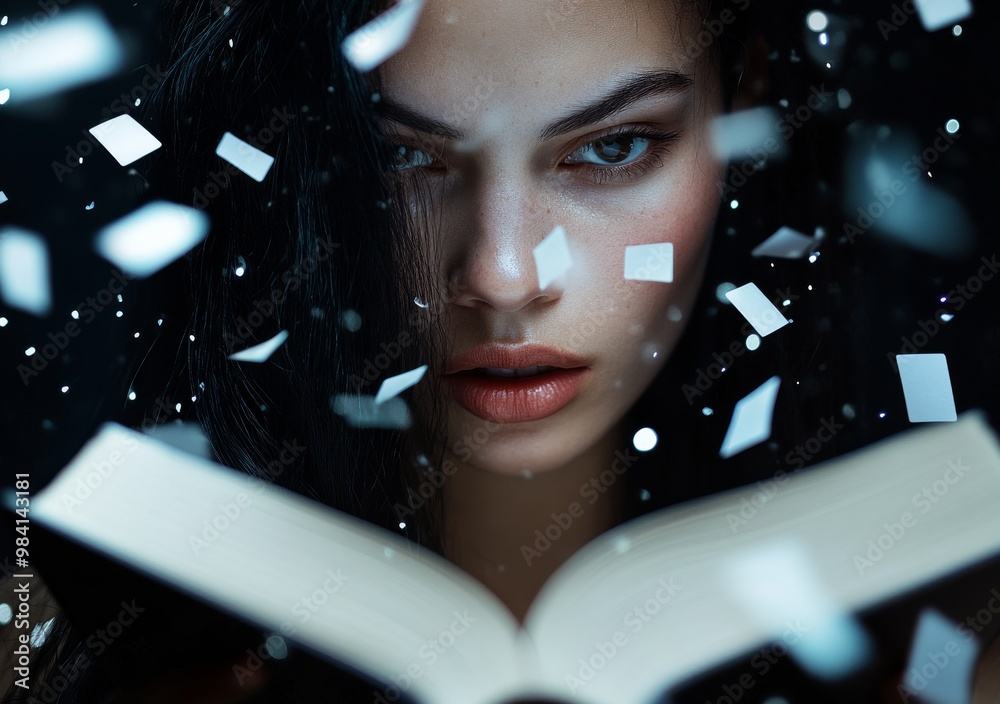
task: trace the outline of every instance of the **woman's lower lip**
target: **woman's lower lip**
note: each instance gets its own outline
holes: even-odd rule
[[[538,420],[554,414],[570,402],[578,392],[588,371],[588,367],[552,370],[526,377],[510,377],[490,376],[467,371],[446,375],[444,379],[457,403],[471,413],[485,420],[502,423],[524,422]]]

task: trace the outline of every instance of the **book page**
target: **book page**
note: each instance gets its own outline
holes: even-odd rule
[[[910,431],[771,485],[753,485],[646,516],[607,532],[575,555],[548,582],[526,618],[551,692],[595,703],[650,701],[663,687],[757,648],[774,638],[797,639],[812,628],[807,622],[789,623],[786,632],[775,632],[747,608],[731,578],[734,561],[763,554],[774,546],[802,546],[815,580],[835,603],[851,611],[887,599],[1000,551],[1000,452],[992,430],[978,413],[967,413],[956,423]],[[739,521],[741,508],[759,491],[775,492],[753,514]],[[870,539],[890,548],[872,552],[869,560]]]
[[[367,673],[386,684],[381,694],[391,701],[395,686],[423,701],[461,704],[495,701],[520,688],[522,662],[515,645],[519,625],[502,603],[480,584],[434,553],[416,554],[406,540],[303,497],[168,446],[116,424],[108,423],[32,503],[32,517],[47,526],[240,618]]]

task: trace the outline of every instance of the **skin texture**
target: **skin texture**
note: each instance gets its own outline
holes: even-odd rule
[[[680,13],[672,3],[623,0],[578,0],[564,13],[557,2],[530,0],[427,0],[409,44],[380,67],[386,130],[400,147],[398,172],[412,212],[428,224],[420,230],[440,267],[439,279],[460,293],[448,301],[445,324],[451,356],[485,342],[541,343],[584,357],[591,370],[583,388],[569,404],[549,417],[531,422],[490,424],[448,400],[446,458],[459,467],[445,485],[445,551],[449,558],[492,589],[520,619],[550,574],[582,546],[621,520],[622,480],[584,497],[580,491],[614,464],[617,451],[636,455],[621,420],[667,361],[682,330],[702,278],[719,203],[722,168],[712,158],[704,131],[724,103],[709,51],[692,60],[685,51],[700,28],[693,9]],[[609,93],[631,75],[669,70],[685,76],[682,89],[648,95],[611,115],[541,139],[546,126]],[[674,244],[674,279],[672,284],[624,279],[625,246],[663,242]],[[532,251],[557,224],[564,227],[574,267],[545,290],[540,289]],[[526,560],[522,548],[574,501],[582,507],[569,530],[538,559]],[[393,105],[446,124],[461,135],[445,138],[405,125]],[[615,129],[646,128],[674,139],[595,141]]]
[[[695,62],[684,51],[698,29],[696,14],[679,15],[670,3],[582,0],[564,15],[558,3],[533,0],[428,0],[409,44],[380,68],[387,100],[456,128],[463,139],[443,139],[387,120],[386,127],[402,147],[400,179],[425,186],[429,202],[414,200],[411,206],[437,225],[427,241],[441,263],[441,279],[462,293],[449,303],[447,328],[452,355],[487,341],[543,343],[583,356],[592,368],[585,387],[567,406],[548,418],[491,429],[488,442],[455,458],[460,464],[502,474],[543,473],[567,466],[617,430],[617,424],[665,364],[682,329],[701,278],[719,202],[720,171],[705,142],[704,128],[723,103],[707,51]],[[609,92],[625,75],[669,69],[689,77],[691,84],[682,90],[646,97],[613,116],[542,141],[537,138],[546,124]],[[662,242],[674,243],[674,280],[671,284],[623,279],[625,246]],[[574,268],[545,290],[540,290],[532,250],[558,224],[566,230]],[[586,149],[611,128],[639,126],[677,135],[672,141],[611,141],[609,153]],[[449,448],[487,424],[452,401],[448,407]],[[600,170],[614,163],[614,150],[621,151],[630,173]]]

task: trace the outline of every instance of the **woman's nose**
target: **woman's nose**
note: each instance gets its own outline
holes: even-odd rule
[[[472,307],[487,307],[504,312],[517,311],[529,305],[536,306],[556,300],[562,295],[563,281],[561,277],[541,287],[533,249],[551,232],[555,224],[545,208],[538,205],[537,192],[527,180],[495,175],[477,186],[469,196],[467,209],[454,222],[457,250],[451,274],[452,290],[461,292],[454,301],[457,305]]]

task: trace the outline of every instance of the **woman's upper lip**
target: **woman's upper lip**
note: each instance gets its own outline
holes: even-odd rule
[[[485,367],[506,368],[510,369],[537,366],[550,366],[564,368],[573,368],[589,366],[585,360],[565,350],[538,344],[528,344],[513,345],[491,344],[479,345],[453,357],[446,365],[444,373],[448,374]]]

